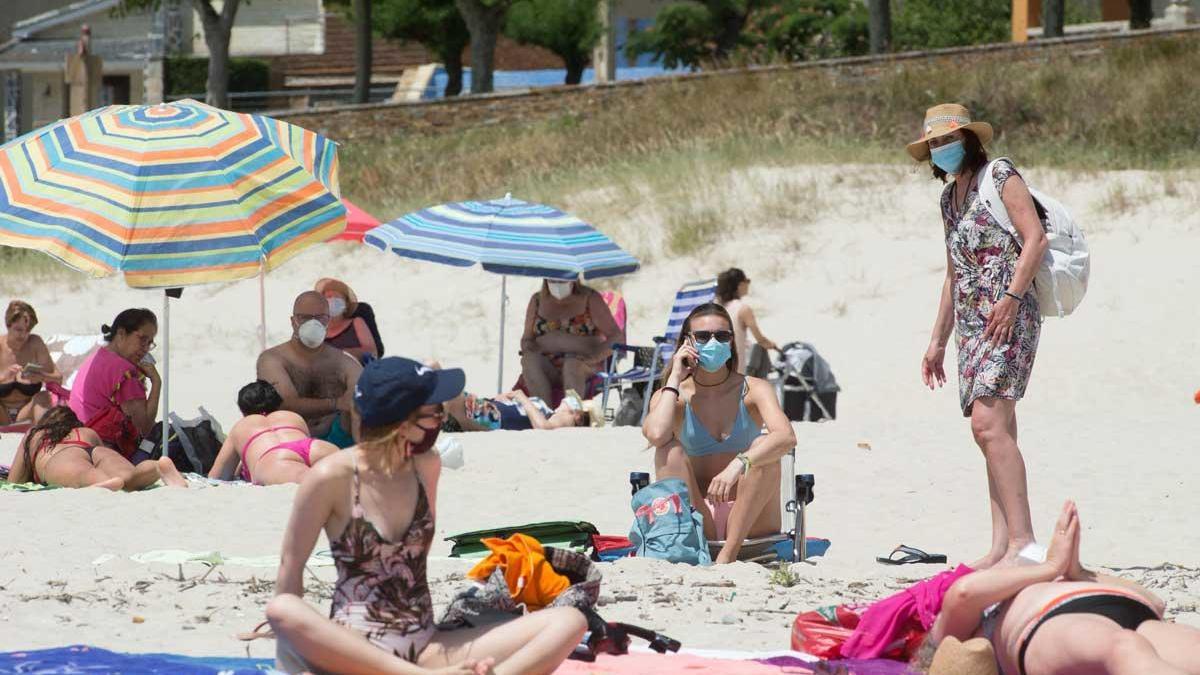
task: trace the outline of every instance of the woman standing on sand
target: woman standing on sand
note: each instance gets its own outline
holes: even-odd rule
[[[960,406],[964,416],[970,418],[973,436],[986,461],[993,530],[991,551],[971,566],[977,569],[1015,560],[1024,547],[1034,542],[1028,501],[1025,463],[1017,444],[1016,402],[1024,396],[1037,350],[1041,323],[1039,306],[1031,285],[1048,243],[1030,192],[1013,165],[1006,160],[996,162],[991,175],[980,175],[989,162],[984,146],[993,138],[990,124],[971,121],[967,108],[954,104],[933,106],[926,112],[922,138],[906,147],[916,161],[929,161],[934,177],[947,183],[940,200],[947,264],[931,339],[921,365],[922,379],[930,390],[945,384],[944,358],[946,344],[953,329],[957,335]],[[992,180],[1025,244],[1023,248],[992,216],[979,196],[979,181]]]
[[[461,369],[438,370],[407,359],[391,357],[369,363],[358,380],[354,403],[361,420],[361,443],[315,465],[301,482],[285,534],[275,596],[267,606],[267,617],[277,636],[277,666],[287,672],[386,673],[452,673],[541,674],[553,672],[577,645],[587,627],[583,614],[572,608],[549,608],[494,626],[447,631],[435,628],[426,568],[434,535],[440,458],[433,448],[446,414],[442,405],[462,392],[465,379]],[[304,568],[323,528],[329,540],[338,574],[328,619],[303,600]]]
[[[760,329],[755,314],[749,305],[745,304],[743,299],[749,292],[750,280],[740,268],[731,268],[718,275],[716,295],[717,303],[726,308],[733,321],[736,349],[739,355],[738,372],[763,377],[765,372],[747,373],[747,367],[751,362],[751,346],[748,333],[753,333],[755,341],[753,345],[767,352],[778,351],[778,346],[764,335]]]

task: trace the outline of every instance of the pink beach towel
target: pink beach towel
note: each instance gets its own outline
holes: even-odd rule
[[[600,654],[595,662],[566,661],[555,671],[555,675],[601,675],[618,673],[622,675],[758,675],[811,674],[813,669],[807,667],[775,666],[748,660],[737,660],[710,658],[686,654],[673,654],[667,655],[640,653],[631,653],[619,656]]]
[[[974,571],[969,567],[961,564],[954,570],[941,573],[929,579],[917,583],[910,588],[874,603],[862,615],[861,620],[850,637],[841,647],[842,657],[858,659],[873,659],[881,656],[892,648],[895,641],[903,636],[910,623],[918,622],[922,630],[928,631],[940,611],[945,593],[956,580]]]

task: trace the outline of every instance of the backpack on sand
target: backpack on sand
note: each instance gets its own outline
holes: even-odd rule
[[[1071,313],[1077,308],[1086,292],[1090,271],[1090,254],[1083,232],[1065,206],[1057,200],[1029,186],[1040,219],[1048,224],[1046,234],[1049,244],[1035,277],[1034,288],[1043,316],[1062,317]],[[993,170],[1000,158],[989,163],[984,169],[984,178],[979,181],[980,196],[990,214],[1016,241],[1019,247],[1023,246],[1021,236],[1013,225],[995,185]]]
[[[703,531],[703,517],[691,507],[686,483],[681,479],[669,478],[648,485],[634,494],[631,505],[635,516],[629,538],[636,548],[636,556],[661,559],[670,562],[707,566],[713,563]]]

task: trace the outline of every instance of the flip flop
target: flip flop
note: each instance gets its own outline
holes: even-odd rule
[[[947,556],[942,554],[930,554],[916,548],[901,544],[894,549],[888,557],[876,557],[877,562],[888,565],[920,564],[943,564],[947,563]],[[904,555],[898,558],[896,557],[898,553],[903,553]]]

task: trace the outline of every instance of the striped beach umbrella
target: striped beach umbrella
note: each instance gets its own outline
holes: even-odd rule
[[[345,228],[345,208],[339,200],[337,146],[311,131],[263,116],[233,113],[190,100],[161,105],[105,107],[49,125],[0,147],[0,245],[40,250],[93,277],[121,273],[131,287],[164,287],[249,278],[275,268],[308,246],[335,236]]]
[[[462,267],[480,264],[485,270],[502,275],[498,389],[503,391],[504,335],[507,301],[506,285],[507,275],[562,279],[593,279],[633,273],[640,263],[608,237],[580,219],[550,206],[526,202],[507,195],[501,199],[444,204],[412,213],[367,232],[363,240],[367,245],[405,257]]]

